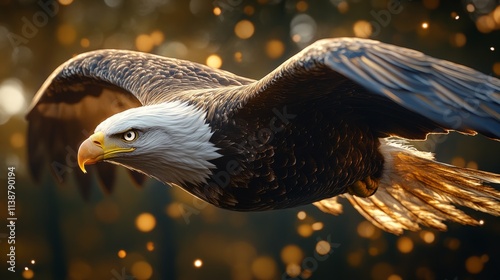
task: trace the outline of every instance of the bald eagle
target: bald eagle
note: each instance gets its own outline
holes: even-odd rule
[[[420,52],[375,41],[354,38],[321,39],[295,55],[269,74],[257,81],[188,61],[125,50],[99,50],[75,56],[55,70],[35,96],[27,116],[30,165],[34,178],[40,178],[40,167],[47,159],[57,178],[72,171],[84,194],[88,194],[90,177],[72,170],[78,165],[84,173],[87,165],[102,162],[115,164],[97,164],[95,169],[102,184],[111,192],[114,181],[116,164],[129,169],[134,181],[141,184],[144,174],[167,184],[178,186],[199,198],[221,208],[240,211],[258,211],[287,208],[313,203],[323,211],[334,214],[343,212],[337,197],[344,197],[367,219],[384,230],[398,234],[405,230],[418,230],[422,225],[442,230],[446,229],[445,220],[477,226],[478,221],[454,206],[464,206],[494,215],[500,216],[500,192],[484,183],[500,183],[500,175],[448,165],[435,161],[430,153],[418,151],[407,144],[404,139],[424,139],[430,133],[446,133],[451,130],[471,135],[478,133],[500,141],[500,80],[460,65],[430,57]]]

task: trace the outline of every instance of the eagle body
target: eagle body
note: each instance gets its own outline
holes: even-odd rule
[[[500,80],[461,65],[437,59],[416,51],[370,40],[352,38],[322,39],[304,49],[260,80],[253,80],[191,62],[131,51],[101,50],[78,55],[57,68],[34,97],[29,114],[28,143],[31,169],[34,179],[40,178],[40,166],[47,161],[57,179],[62,180],[67,173],[73,173],[84,196],[88,196],[91,177],[72,170],[78,166],[86,173],[86,166],[97,163],[88,170],[95,173],[106,191],[113,190],[116,164],[129,169],[132,180],[141,185],[146,175],[167,184],[179,186],[195,196],[216,206],[236,211],[257,211],[286,208],[312,203],[324,211],[335,215],[343,212],[337,198],[345,198],[366,218],[381,229],[398,234],[405,230],[418,230],[422,225],[444,230],[446,220],[475,226],[480,222],[454,206],[458,205],[500,216],[500,192],[484,183],[500,183],[500,175],[443,164],[434,160],[433,155],[408,146],[405,139],[424,140],[428,134],[455,131],[471,135],[480,133],[494,140],[500,140]],[[77,150],[78,162],[68,161],[68,151]]]
[[[187,185],[186,189],[196,196],[217,206],[233,210],[245,211],[287,208],[312,203],[318,200],[335,196],[346,192],[347,187],[358,181],[371,177],[377,181],[381,176],[384,159],[378,148],[380,144],[375,133],[346,112],[332,111],[331,104],[302,104],[298,103],[266,112],[259,108],[242,112],[234,116],[226,123],[215,128],[211,141],[217,146],[222,157],[212,161],[217,167],[205,185]]]

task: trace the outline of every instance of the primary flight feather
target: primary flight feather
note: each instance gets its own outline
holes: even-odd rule
[[[474,225],[479,222],[454,206],[464,206],[494,215],[500,216],[500,192],[484,183],[500,183],[500,175],[448,165],[434,161],[432,155],[409,147],[403,139],[425,139],[429,133],[445,133],[452,130],[471,135],[478,133],[500,141],[500,80],[460,65],[427,56],[419,52],[370,40],[352,38],[323,39],[306,48],[266,76],[257,81],[191,62],[131,51],[101,50],[78,55],[57,68],[35,96],[28,116],[29,126],[28,134],[30,165],[34,178],[40,178],[40,167],[48,155],[52,172],[59,180],[67,173],[74,173],[84,195],[88,195],[89,177],[73,170],[77,163],[85,173],[85,165],[105,161],[136,171],[130,174],[139,185],[144,174],[167,184],[177,185],[199,198],[219,207],[241,211],[257,211],[292,207],[313,203],[326,213],[339,214],[343,210],[336,197],[345,197],[365,217],[380,228],[393,233],[419,229],[419,224],[445,230],[445,220]],[[97,164],[97,171],[101,182],[108,190],[112,189],[115,173],[113,165]]]

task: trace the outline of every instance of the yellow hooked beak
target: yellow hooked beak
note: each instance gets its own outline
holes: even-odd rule
[[[78,164],[81,170],[86,174],[85,165],[93,164],[106,159],[111,158],[115,155],[119,153],[128,152],[135,150],[135,148],[126,148],[120,147],[116,145],[106,145],[104,142],[104,132],[97,132],[92,135],[81,144],[78,151]]]

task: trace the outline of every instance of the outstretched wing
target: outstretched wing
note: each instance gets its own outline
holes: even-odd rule
[[[130,51],[116,50],[100,50],[78,55],[57,68],[42,86],[35,96],[28,114],[28,153],[31,173],[36,180],[40,178],[43,166],[48,163],[57,180],[61,182],[67,174],[74,174],[77,178],[77,182],[84,197],[89,195],[90,176],[85,176],[77,169],[76,152],[81,142],[91,134],[97,125],[109,116],[130,108],[183,98],[196,103],[186,96],[190,90],[211,89],[230,86],[238,86],[252,82],[252,80],[239,77],[227,72],[210,68],[196,63]],[[114,184],[115,170],[116,166],[106,163],[101,163],[94,166],[98,171],[98,179],[109,192]],[[139,184],[144,180],[143,175],[133,172],[132,179]],[[91,167],[90,172],[94,172]]]
[[[351,106],[359,111],[369,125],[383,136],[399,136],[407,138],[424,138],[429,133],[453,130],[469,134],[481,133],[491,138],[500,139],[500,80],[461,65],[431,57],[416,51],[371,40],[354,38],[321,39],[287,61],[257,83],[248,92],[246,106],[258,106],[263,103],[272,106],[285,102],[307,102],[314,99],[325,98],[339,98],[339,106]]]

